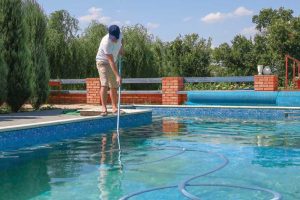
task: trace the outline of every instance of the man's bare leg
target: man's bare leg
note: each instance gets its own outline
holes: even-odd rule
[[[107,112],[107,106],[106,108],[107,102],[107,95],[108,87],[106,86],[102,86],[100,92],[101,101],[102,107],[102,112]]]
[[[110,94],[112,105],[112,112],[116,112],[118,108],[117,107],[118,100],[117,99],[117,89],[115,88],[111,88],[110,90]]]

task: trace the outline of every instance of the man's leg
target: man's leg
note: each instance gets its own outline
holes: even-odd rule
[[[108,73],[109,65],[100,61],[97,62],[97,67],[100,79],[100,86],[101,84],[100,94],[102,109],[103,114],[101,115],[105,115],[107,111],[107,106],[106,108],[107,102],[107,93],[109,84],[108,83],[108,77],[109,79]]]
[[[107,112],[107,106],[106,108],[107,102],[107,95],[108,87],[106,86],[101,86],[100,96],[101,100],[102,108],[102,112]]]
[[[115,88],[111,88],[110,91],[110,95],[112,106],[112,112],[116,112],[118,108],[117,107],[118,102],[117,93],[117,89]]]

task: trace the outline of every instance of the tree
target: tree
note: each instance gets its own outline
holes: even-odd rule
[[[154,55],[154,66],[156,66],[157,70],[158,76],[161,77],[165,76],[165,74],[168,74],[165,67],[166,61],[165,57],[166,53],[166,50],[165,43],[164,43],[158,38],[156,38],[154,42],[152,44],[152,51]]]
[[[227,70],[227,74],[232,75],[244,75],[242,76],[248,75],[252,75],[255,71],[256,67],[256,59],[254,55],[254,46],[251,40],[249,40],[245,37],[237,34],[231,42],[231,46],[226,43],[221,44],[220,46],[215,49],[213,53],[214,61],[222,66]]]
[[[7,101],[6,101],[11,108],[14,112],[18,111],[24,103],[28,100],[31,95],[32,88],[30,72],[31,71],[30,52],[28,49],[26,42],[27,42],[27,37],[26,28],[23,16],[22,4],[22,0],[0,0],[0,11],[3,15],[0,26],[0,32],[3,38],[4,52],[3,50],[5,62],[6,62],[8,67],[7,86]]]
[[[0,77],[1,75],[0,82],[0,106],[5,102],[7,94],[7,66],[4,60],[3,55],[3,43],[1,38],[0,40]],[[0,25],[1,23],[1,15],[0,17]]]
[[[270,65],[271,62],[272,64],[272,59],[271,50],[268,41],[267,37],[264,35],[259,34],[254,37],[254,43],[253,54],[254,54],[256,58],[257,64],[264,65]]]
[[[38,109],[42,104],[46,102],[49,92],[49,87],[48,85],[50,76],[49,72],[49,68],[48,59],[46,52],[46,34],[47,22],[46,17],[42,9],[39,5],[35,0],[26,0],[24,5],[25,15],[25,20],[28,26],[28,30],[29,48],[31,52],[32,68],[33,90],[31,101],[35,109]]]
[[[231,50],[233,62],[231,68],[239,75],[253,75],[256,71],[256,59],[253,54],[253,45],[252,41],[243,36],[239,35],[236,35],[232,42],[232,52]]]
[[[84,32],[82,39],[80,41],[81,44],[83,44],[83,47],[86,54],[85,55],[86,62],[84,68],[85,66],[86,72],[86,77],[92,77],[99,76],[98,72],[95,66],[96,66],[96,60],[95,62],[97,52],[102,38],[107,34],[107,27],[104,25],[93,21]]]
[[[232,69],[231,68],[233,61],[234,63],[232,56],[232,51],[231,46],[227,43],[223,43],[213,50],[212,55],[213,63],[217,66],[213,67],[218,69],[221,68],[223,69],[217,71],[221,72],[218,76],[232,75],[234,74]],[[214,71],[216,71],[215,69]]]
[[[89,59],[87,56],[87,52],[88,50],[84,43],[82,38],[75,38],[70,42],[69,46],[70,62],[69,61],[70,70],[68,73],[68,77],[65,78],[86,78],[87,76],[87,71],[88,69],[93,67],[88,65]],[[95,58],[96,54],[94,53],[95,54],[93,59],[95,63]],[[96,71],[96,68],[97,67],[93,66],[95,69]]]
[[[125,42],[124,48],[125,52],[123,68],[123,73],[124,77],[136,78],[151,77],[156,77],[158,74],[157,66],[155,66],[154,55],[152,49],[153,36],[149,34],[146,28],[141,25],[134,25],[136,26],[126,27],[123,29],[124,39],[124,44]],[[136,85],[130,88],[135,89],[141,88],[141,86]]]
[[[211,40],[206,40],[200,37],[196,34],[191,34],[184,37],[179,36],[173,41],[168,43],[166,49],[166,67],[168,72],[167,76],[208,76],[209,72],[208,67],[210,63],[211,45]]]
[[[47,28],[55,30],[59,33],[62,34],[64,41],[69,41],[76,37],[77,33],[79,29],[78,22],[78,20],[70,15],[66,10],[61,10],[51,13],[49,21],[49,27]]]
[[[293,17],[293,10],[281,8],[277,9],[265,9],[261,10],[259,14],[253,17],[253,21],[260,32],[260,36],[255,37],[256,54],[258,58],[262,58],[268,62],[268,65],[276,66],[277,73],[280,78],[285,76],[285,65],[284,58],[286,54],[288,54],[296,58],[300,59],[300,17]]]
[[[67,11],[63,10],[59,10],[51,14],[48,22],[47,37],[47,53],[49,58],[50,70],[50,78],[70,78],[70,74],[72,73],[71,58],[72,56],[70,50],[70,45],[75,38],[77,33],[79,29],[78,24],[78,20],[70,15]]]
[[[252,22],[256,24],[256,29],[260,31],[264,31],[266,29],[276,21],[278,20],[282,20],[286,22],[290,21],[293,17],[293,10],[289,9],[285,9],[284,7],[280,7],[279,9],[271,9],[273,8],[263,9],[261,10],[258,15],[254,15],[252,19]]]
[[[7,94],[7,72],[8,72],[6,63],[5,63],[3,55],[4,48],[3,47],[3,43],[2,36],[0,36],[0,86],[1,84],[0,91],[0,106],[5,102]],[[3,24],[3,21],[4,17],[2,12],[0,12],[0,24]]]

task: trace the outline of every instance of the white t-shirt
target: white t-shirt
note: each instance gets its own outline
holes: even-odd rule
[[[112,54],[115,62],[117,61],[118,54],[122,46],[122,34],[120,34],[120,36],[117,42],[112,42],[109,38],[109,33],[102,38],[98,51],[96,58],[96,61],[101,61],[108,62],[107,56],[105,55],[110,54]]]

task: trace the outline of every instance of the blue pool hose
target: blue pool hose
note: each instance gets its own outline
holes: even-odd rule
[[[167,186],[154,188],[140,191],[121,197],[119,200],[127,200],[133,197],[146,193],[161,190],[173,188],[178,188],[181,193],[189,199],[194,200],[201,200],[200,198],[190,193],[186,190],[186,187],[204,186],[205,187],[220,187],[235,188],[249,190],[258,191],[262,192],[267,193],[273,196],[271,200],[281,200],[282,196],[277,192],[268,189],[257,187],[248,187],[236,185],[218,184],[189,184],[190,181],[203,177],[218,171],[225,167],[225,166],[229,164],[229,161],[224,155],[209,151],[205,151],[180,148],[178,150],[182,149],[183,152],[180,152],[176,154],[177,155],[179,155],[185,152],[190,151],[200,152],[215,155],[223,160],[223,163],[216,167],[216,168],[205,173],[202,173],[198,175],[191,177],[177,185]],[[153,162],[156,162],[168,159],[175,156],[175,155],[172,155],[155,161]],[[135,163],[135,165],[149,164],[151,162],[143,162],[141,163]],[[165,149],[168,150],[170,149]]]
[[[122,151],[122,152],[133,151],[147,150],[151,151],[168,150],[174,150],[178,151],[178,152],[162,158],[156,160],[143,162],[129,163],[125,165],[139,165],[150,164],[160,162],[177,156],[181,154],[185,153],[186,149],[184,148],[156,148],[152,147],[150,148],[141,148],[143,149],[137,148],[132,148],[122,149]],[[111,150],[105,151],[91,155],[90,158],[91,160],[95,160],[95,157],[103,153],[120,152],[121,150],[117,149],[115,149]]]

